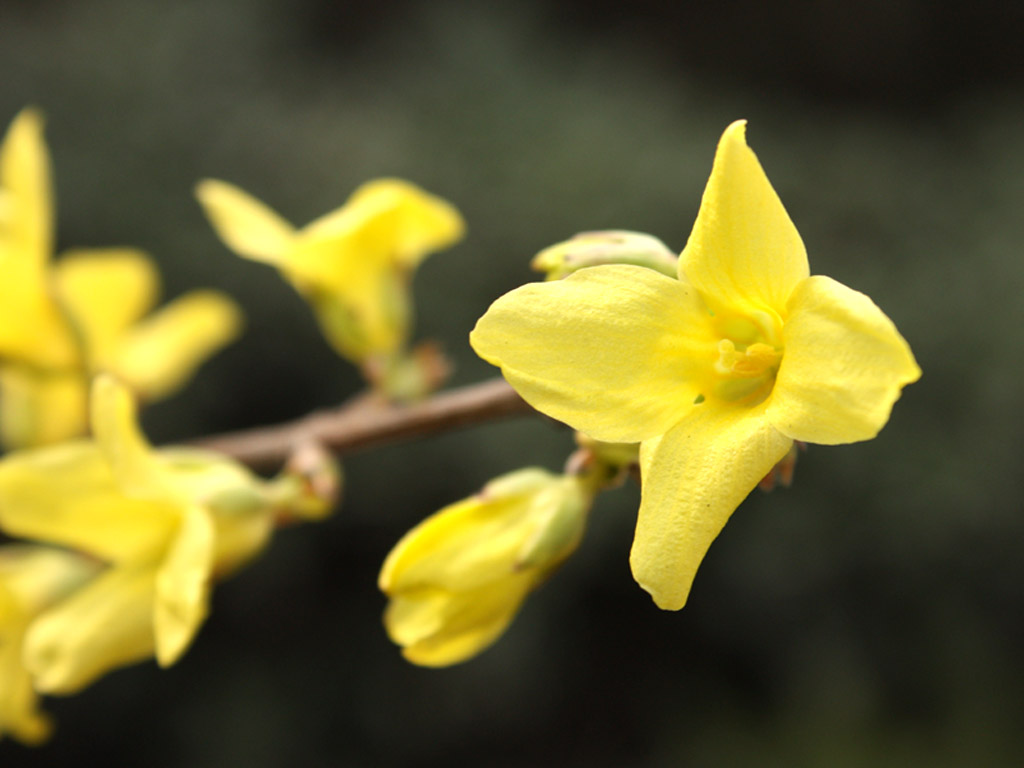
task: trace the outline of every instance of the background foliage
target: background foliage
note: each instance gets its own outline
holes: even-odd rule
[[[36,752],[0,743],[3,765],[376,766],[483,764],[495,766],[830,765],[1016,765],[1024,698],[1024,520],[1022,503],[1024,157],[1020,7],[1012,3],[935,4],[919,2],[639,3],[388,3],[264,0],[37,0],[0,4],[0,113],[6,122],[27,102],[45,109],[56,172],[61,247],[131,244],[151,251],[162,263],[169,297],[204,284],[231,291],[249,314],[246,338],[214,361],[184,393],[145,412],[146,429],[158,443],[289,418],[343,399],[360,385],[353,372],[327,349],[302,301],[270,270],[236,259],[215,238],[190,194],[195,180],[208,175],[234,181],[301,224],[340,204],[357,183],[380,174],[406,177],[460,205],[471,231],[461,246],[428,260],[416,278],[420,335],[439,338],[456,362],[456,384],[493,375],[468,349],[467,331],[493,298],[527,279],[531,254],[582,229],[621,227],[649,231],[680,249],[691,227],[719,133],[733,118],[749,118],[749,138],[808,245],[812,267],[872,296],[908,338],[924,371],[875,442],[805,453],[792,490],[750,497],[709,553],[684,612],[660,613],[630,579],[627,556],[638,495],[633,486],[601,499],[581,552],[532,600],[502,643],[475,661],[443,672],[407,665],[382,633],[375,572],[391,544],[418,519],[501,473],[529,463],[556,468],[571,448],[570,433],[540,419],[491,426],[353,457],[344,507],[329,523],[282,532],[267,555],[216,593],[212,617],[184,661],[168,673],[147,664],[111,675],[80,696],[48,703],[60,722],[54,743]]]

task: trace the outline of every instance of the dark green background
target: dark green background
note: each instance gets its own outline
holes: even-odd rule
[[[793,489],[747,500],[709,553],[685,611],[662,614],[630,579],[627,558],[638,495],[635,485],[601,498],[580,553],[528,603],[508,635],[490,652],[458,668],[425,671],[406,664],[382,633],[376,572],[389,547],[413,523],[499,474],[532,463],[556,469],[572,446],[569,433],[536,418],[480,428],[351,457],[344,506],[328,523],[283,531],[263,559],[217,590],[211,617],[190,653],[169,672],[149,663],[111,675],[78,697],[47,701],[60,723],[53,743],[38,751],[0,742],[2,766],[579,766],[1016,766],[1022,751],[1024,540],[1022,493],[1024,165],[1021,11],[1015,3],[827,2],[750,3],[361,3],[273,0],[39,0],[0,4],[0,122],[31,102],[46,111],[57,180],[61,247],[132,244],[153,252],[164,268],[168,297],[202,285],[231,291],[248,313],[248,333],[178,396],[145,412],[146,429],[157,443],[289,418],[346,398],[360,382],[322,340],[307,309],[270,269],[234,258],[213,236],[190,193],[196,180],[209,175],[238,183],[300,225],[338,205],[363,180],[384,174],[409,178],[458,204],[470,224],[465,242],[427,261],[415,280],[419,336],[439,339],[457,364],[455,384],[494,375],[468,348],[467,332],[492,299],[532,277],[526,263],[537,250],[583,229],[622,228],[650,231],[678,250],[689,233],[720,132],[736,117],[749,119],[748,137],[807,243],[812,267],[872,296],[908,338],[924,371],[876,441],[804,453]]]

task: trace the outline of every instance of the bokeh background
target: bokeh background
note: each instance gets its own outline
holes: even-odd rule
[[[0,5],[0,123],[31,102],[45,110],[56,173],[61,246],[135,245],[160,259],[169,298],[197,286],[217,286],[235,295],[248,314],[248,332],[180,395],[145,412],[145,428],[157,443],[286,419],[344,400],[360,387],[352,370],[328,350],[303,302],[270,270],[232,257],[213,235],[191,195],[195,181],[209,175],[238,183],[300,225],[337,205],[364,179],[382,175],[404,176],[459,204],[470,225],[465,242],[427,261],[415,280],[419,338],[437,338],[456,362],[455,384],[479,381],[495,373],[469,350],[467,332],[492,299],[532,277],[526,263],[537,250],[581,230],[624,227],[655,233],[677,250],[686,242],[721,129],[738,117],[749,119],[748,137],[806,241],[813,269],[872,295],[910,341],[924,371],[874,442],[805,452],[792,489],[748,498],[712,548],[682,613],[660,613],[630,578],[627,557],[639,493],[633,485],[601,498],[581,551],[529,602],[503,641],[478,659],[450,670],[421,670],[405,663],[383,634],[375,574],[390,545],[417,520],[504,472],[530,463],[557,469],[572,446],[569,431],[530,417],[381,449],[348,459],[344,507],[327,523],[282,531],[265,556],[216,592],[211,618],[182,662],[167,672],[150,663],[112,674],[76,698],[48,700],[59,726],[51,745],[35,750],[0,742],[3,766],[578,766],[1017,766],[1024,751],[1024,481],[1022,477],[1024,234],[1024,10],[1012,1],[721,2],[349,2],[325,0],[7,0]]]

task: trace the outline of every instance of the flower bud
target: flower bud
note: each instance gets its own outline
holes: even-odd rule
[[[344,477],[341,465],[329,451],[316,441],[306,441],[294,450],[281,474],[267,486],[278,522],[288,522],[295,519],[310,520],[319,520],[327,517],[339,502],[344,484]]]
[[[375,391],[382,393],[389,399],[399,402],[410,402],[422,399],[439,388],[451,374],[451,364],[437,343],[428,341],[419,344],[411,350],[401,349],[391,354],[371,356],[363,363],[363,373]]]
[[[673,278],[677,276],[677,257],[660,239],[647,234],[621,230],[608,230],[580,233],[570,239],[547,248],[538,253],[530,264],[534,270],[546,273],[546,280],[557,280],[585,267],[610,264],[630,264],[650,268]]]
[[[448,666],[468,659],[490,646],[506,629],[528,593],[549,576],[578,546],[593,497],[591,486],[576,476],[555,475],[539,468],[527,468],[500,477],[487,484],[479,494],[446,507],[408,532],[389,554],[380,573],[379,586],[391,598],[384,618],[389,637],[403,648],[403,655],[411,662],[426,666]]]

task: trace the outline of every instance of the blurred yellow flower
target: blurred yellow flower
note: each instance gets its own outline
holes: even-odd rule
[[[891,322],[868,297],[824,276],[810,276],[804,244],[745,139],[745,122],[731,124],[722,136],[694,229],[681,256],[677,281],[648,268],[626,265],[597,266],[576,272],[562,281],[525,285],[498,299],[476,325],[470,339],[478,355],[501,368],[506,378],[532,406],[604,442],[641,442],[642,501],[630,560],[635,578],[663,609],[679,609],[685,604],[695,572],[710,545],[738,504],[789,450],[794,440],[834,444],[870,439],[883,427],[903,387],[921,375],[910,349]]]
[[[188,293],[148,317],[159,292],[158,274],[150,258],[138,251],[127,248],[75,250],[51,265],[54,222],[49,162],[40,114],[28,108],[15,118],[0,149],[0,442],[9,447],[49,444],[84,433],[87,420],[87,398],[89,377],[100,371],[112,371],[147,401],[165,397],[184,385],[204,359],[238,335],[242,319],[234,303],[222,294],[206,290]]]
[[[26,744],[38,744],[48,737],[52,726],[49,718],[39,710],[38,697],[29,674],[22,662],[24,634],[33,620],[40,614],[93,577],[101,566],[95,560],[61,550],[25,544],[5,544],[0,547],[0,740],[7,734]]]
[[[25,639],[24,662],[39,692],[65,694],[78,691],[109,670],[152,656],[164,667],[174,663],[187,648],[207,614],[211,583],[252,559],[268,541],[281,500],[274,490],[232,460],[203,451],[182,448],[153,451],[137,428],[134,403],[128,390],[107,375],[94,383],[91,406],[94,440],[12,453],[0,461],[0,528],[7,534],[77,549],[111,565],[95,580],[33,621]]]
[[[578,547],[594,492],[592,484],[580,477],[556,475],[534,467],[507,474],[488,483],[480,493],[442,509],[409,531],[388,555],[379,576],[379,588],[391,598],[385,613],[385,625],[391,639],[403,648],[403,655],[410,661],[423,666],[442,667],[464,661],[490,646],[506,629],[529,592],[541,583]]]
[[[238,255],[277,267],[285,279],[312,305],[326,338],[340,355],[360,365],[395,357],[408,341],[412,316],[408,282],[413,271],[428,254],[451,246],[463,236],[464,222],[453,205],[405,181],[381,178],[361,185],[343,206],[298,230],[258,200],[232,185],[218,180],[204,180],[197,185],[196,194],[219,237]]]

